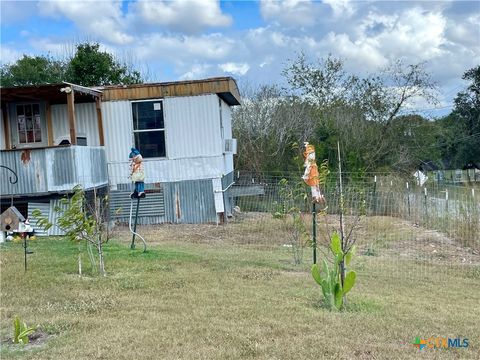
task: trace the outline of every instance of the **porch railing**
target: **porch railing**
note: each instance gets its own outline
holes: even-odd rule
[[[18,183],[12,184],[9,180],[10,173],[4,169],[0,167],[0,197],[19,196],[33,196],[54,193],[68,192],[76,185],[81,184],[84,190],[108,184],[106,155],[103,147],[74,146],[22,149],[0,151],[0,164],[14,170],[18,176]]]

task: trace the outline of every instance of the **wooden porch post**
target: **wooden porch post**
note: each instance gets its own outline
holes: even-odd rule
[[[47,131],[48,137],[47,135],[48,141],[48,146],[53,146],[54,144],[53,131],[52,117],[51,110],[51,105],[49,101],[47,101],[46,106],[46,121]]]
[[[104,146],[104,138],[103,121],[101,109],[101,102],[99,98],[96,98],[96,109],[98,125],[99,139],[100,146]]]
[[[10,127],[10,120],[8,114],[7,108],[7,104],[3,104],[2,109],[3,124],[5,141],[5,148],[7,149],[11,149],[11,144],[10,140],[11,136]]]
[[[70,87],[71,91],[67,94],[67,104],[68,114],[70,133],[70,140],[72,145],[76,145],[77,141],[76,133],[75,120],[74,98],[74,91],[72,87]]]

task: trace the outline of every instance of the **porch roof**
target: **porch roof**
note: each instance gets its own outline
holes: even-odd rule
[[[75,91],[75,103],[92,102],[97,98],[101,97],[102,92],[97,89],[85,87],[65,82],[60,84],[49,84],[39,85],[21,86],[6,88],[0,88],[0,97],[2,102],[40,101],[48,100],[52,104],[63,104],[67,103],[67,94],[63,89],[70,87]]]
[[[0,87],[0,95],[2,102],[38,101],[47,100],[52,104],[62,104],[67,103],[67,97],[65,91],[60,91],[66,87],[71,87],[75,91],[75,103],[90,102],[100,99],[104,101],[119,100],[132,100],[154,98],[161,98],[171,96],[190,96],[206,94],[216,94],[226,102],[229,106],[241,104],[241,98],[239,90],[235,80],[230,77],[218,77],[205,79],[157,83],[149,83],[126,85],[114,85],[99,87],[85,87],[69,83],[22,86],[6,88]]]

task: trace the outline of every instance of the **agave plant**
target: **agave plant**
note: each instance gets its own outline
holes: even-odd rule
[[[342,260],[347,267],[350,263],[355,251],[355,247],[353,247],[345,254],[342,250],[339,234],[335,233],[331,236],[330,247],[334,257],[334,263],[332,267],[329,267],[327,260],[323,258],[321,270],[317,263],[312,265],[311,273],[315,281],[321,286],[323,295],[330,308],[339,310],[343,307],[344,296],[354,287],[356,280],[356,275],[355,271],[347,271],[342,285],[340,267]]]

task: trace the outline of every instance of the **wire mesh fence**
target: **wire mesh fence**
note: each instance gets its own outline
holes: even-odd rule
[[[329,175],[323,189],[326,202],[316,219],[316,232],[319,237],[319,246],[326,250],[329,236],[335,231],[340,231],[339,217],[342,203],[345,226],[345,232],[354,238],[361,256],[374,264],[379,274],[393,275],[416,279],[432,271],[439,273],[478,272],[480,264],[480,203],[478,193],[480,189],[475,184],[445,185],[431,181],[421,186],[415,181],[392,174],[372,174],[359,178],[346,175],[343,179],[343,198],[340,192],[338,173]],[[239,212],[234,221],[245,221],[256,227],[263,228],[262,238],[269,239],[279,237],[293,250],[296,245],[290,240],[296,236],[294,226],[285,221],[279,222],[273,214],[286,203],[281,190],[280,179],[284,178],[291,184],[302,183],[298,174],[286,174],[282,176],[243,174],[237,175],[235,203]],[[310,239],[312,236],[313,223],[308,198],[298,200],[297,207],[300,212]],[[310,191],[304,186],[305,194]]]
[[[138,223],[141,231],[148,233],[147,242],[156,242],[160,237],[195,242],[204,242],[245,246],[264,251],[284,252],[293,264],[306,266],[312,262],[312,239],[315,226],[319,260],[328,255],[328,241],[334,231],[340,231],[339,217],[342,210],[345,233],[356,241],[358,260],[353,262],[353,267],[367,275],[371,268],[375,269],[376,276],[380,275],[418,280],[433,272],[439,275],[464,273],[479,278],[480,268],[480,188],[473,183],[458,185],[443,185],[432,180],[421,186],[414,181],[394,174],[367,174],[360,177],[343,174],[343,195],[340,191],[338,174],[330,173],[322,187],[326,202],[316,206],[317,214],[313,221],[309,187],[303,183],[299,173],[273,174],[236,171],[232,180],[235,184],[230,187],[230,180],[223,182],[222,190],[216,191],[213,179],[145,184],[146,197],[139,202]],[[134,185],[127,179],[110,179],[110,184],[99,184],[97,195],[108,195],[109,201],[108,222],[122,231],[128,233],[127,225],[134,220],[137,202],[129,197]],[[55,199],[50,200],[50,214],[54,214]],[[218,212],[219,195],[221,200],[224,214]],[[87,199],[92,197],[92,187],[87,192]]]

